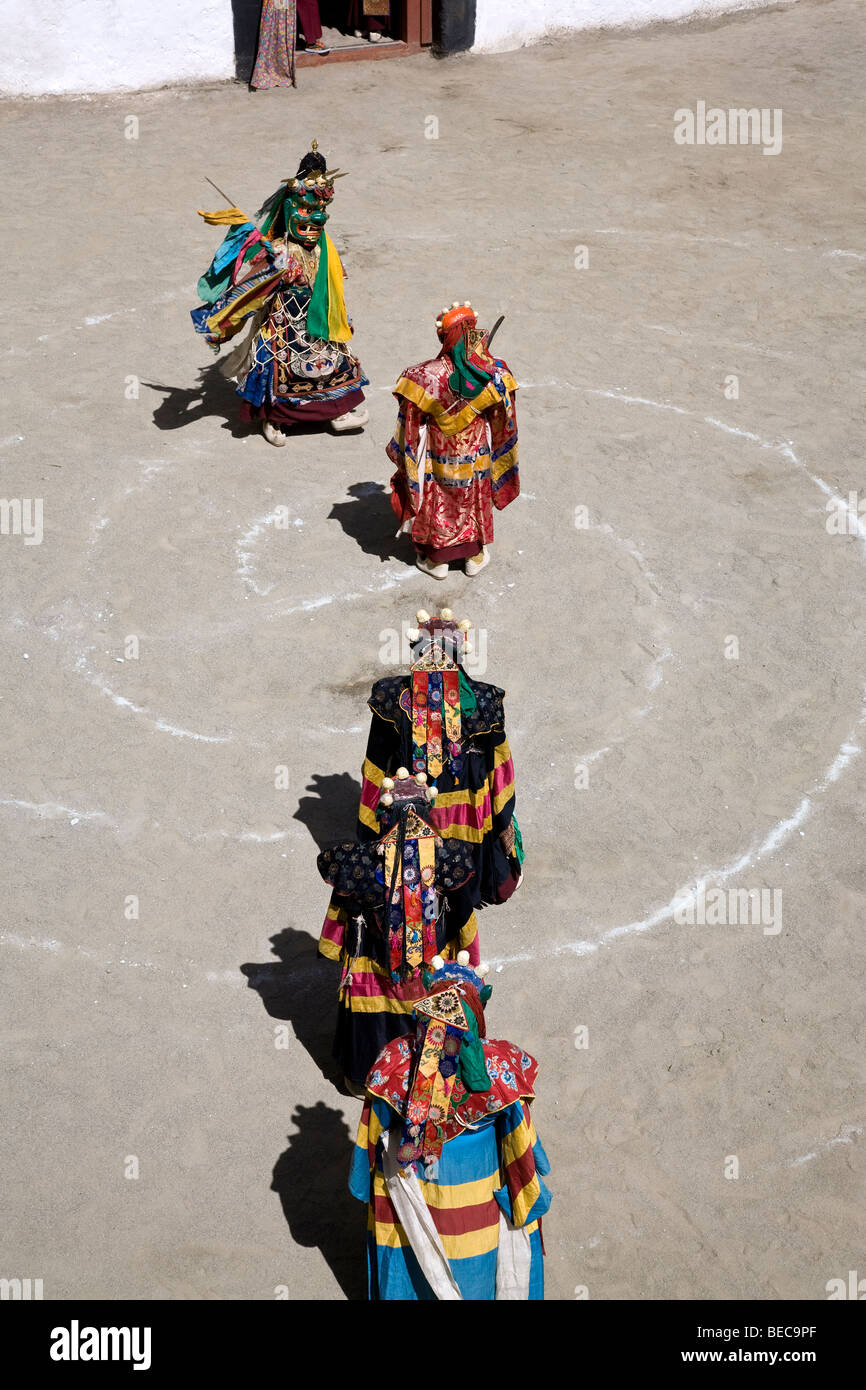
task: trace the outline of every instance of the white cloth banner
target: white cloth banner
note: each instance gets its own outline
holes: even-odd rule
[[[418,511],[420,512],[425,482],[427,443],[427,424],[423,423],[420,428],[417,455],[418,484],[419,490]],[[409,516],[401,525],[396,534],[398,538],[402,534],[411,534],[416,516]]]
[[[442,1242],[424,1198],[418,1179],[411,1167],[399,1168],[396,1157],[397,1138],[392,1145],[391,1131],[385,1131],[382,1136],[383,1172],[388,1193],[399,1221],[409,1239],[423,1274],[438,1300],[462,1300],[462,1295],[451,1270]]]
[[[531,1244],[529,1234],[524,1227],[515,1227],[500,1208],[499,1236],[495,1300],[528,1301],[531,1261]]]

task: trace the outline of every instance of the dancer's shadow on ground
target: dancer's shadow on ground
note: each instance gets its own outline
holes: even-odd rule
[[[292,1120],[299,1132],[288,1136],[289,1146],[280,1156],[274,1168],[271,1189],[277,1192],[294,1241],[302,1246],[319,1248],[349,1300],[365,1299],[365,1211],[363,1205],[349,1195],[347,1186],[354,1147],[353,1127],[361,1111],[357,1101],[347,1096],[344,1114],[320,1101],[313,1107],[298,1106]],[[337,1007],[336,988],[339,974],[334,965],[316,957],[316,941],[304,932],[288,928],[270,939],[277,961],[240,966],[250,988],[258,992],[270,1017],[291,1022],[296,1036],[327,1080],[345,1095],[340,1070],[332,1054],[332,1040]]]
[[[198,370],[199,384],[194,387],[178,387],[146,381],[140,384],[155,392],[162,393],[164,398],[154,409],[153,420],[157,428],[166,431],[175,430],[210,416],[223,417],[223,427],[235,437],[242,437],[259,427],[241,423],[238,419],[239,400],[233,383],[224,376],[218,363],[212,362]]]
[[[345,1095],[341,1071],[331,1052],[338,1007],[337,995],[339,972],[337,965],[317,955],[317,942],[308,933],[287,927],[269,939],[276,961],[241,964],[240,970],[247,980],[249,988],[258,993],[268,1014],[273,1018],[290,1023],[297,1038],[325,1078]],[[327,898],[325,894],[322,907],[323,918]]]
[[[345,1094],[340,1070],[332,1054],[332,1043],[337,1010],[338,968],[318,955],[316,940],[305,932],[289,927],[269,939],[276,961],[243,964],[239,967],[250,988],[258,992],[269,1016],[291,1023],[296,1036],[325,1078]],[[349,773],[330,775],[316,775],[309,789],[316,794],[302,798],[295,817],[306,824],[319,849],[342,839],[353,840],[361,786]],[[323,919],[327,903],[327,892],[323,882],[321,904]]]
[[[314,1106],[298,1106],[291,1120],[298,1131],[288,1136],[289,1146],[279,1157],[273,1171],[272,1190],[277,1193],[294,1242],[306,1248],[318,1247],[349,1301],[364,1301],[367,1296],[365,1252],[366,1207],[349,1194],[347,1185],[354,1146],[354,1135],[349,1131],[356,1118],[357,1102],[347,1105],[348,1123],[341,1112],[320,1102]]]
[[[312,781],[305,790],[313,795],[302,796],[293,818],[306,825],[319,850],[339,842],[355,838],[358,811],[361,789],[360,783],[348,773],[338,774],[314,774]]]
[[[338,521],[345,534],[357,543],[364,553],[373,556],[384,562],[392,557],[413,563],[414,551],[408,536],[397,537],[398,521],[390,505],[389,494],[382,483],[370,481],[352,484],[347,490],[351,500],[334,503],[328,518]]]

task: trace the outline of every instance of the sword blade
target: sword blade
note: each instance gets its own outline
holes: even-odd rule
[[[487,344],[488,350],[495,334],[496,334],[504,320],[505,315],[500,315],[490,332],[487,338]]]

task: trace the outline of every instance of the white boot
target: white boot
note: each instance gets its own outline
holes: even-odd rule
[[[337,433],[359,429],[368,423],[369,415],[366,406],[362,403],[345,414],[330,419],[328,423],[332,431]]]
[[[448,577],[449,567],[447,563],[441,563],[435,566],[427,557],[418,556],[416,562],[417,566],[421,572],[428,576],[437,580],[443,580]]]
[[[262,421],[262,431],[265,438],[268,442],[276,447],[282,447],[286,445],[287,441],[287,435],[278,427],[267,420]]]
[[[482,571],[490,562],[490,553],[487,547],[484,545],[480,558],[470,558],[465,561],[465,572],[467,576],[474,577]]]

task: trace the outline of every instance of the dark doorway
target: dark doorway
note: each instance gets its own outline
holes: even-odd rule
[[[255,62],[262,0],[232,0],[234,35],[235,75],[238,80],[249,82]]]

